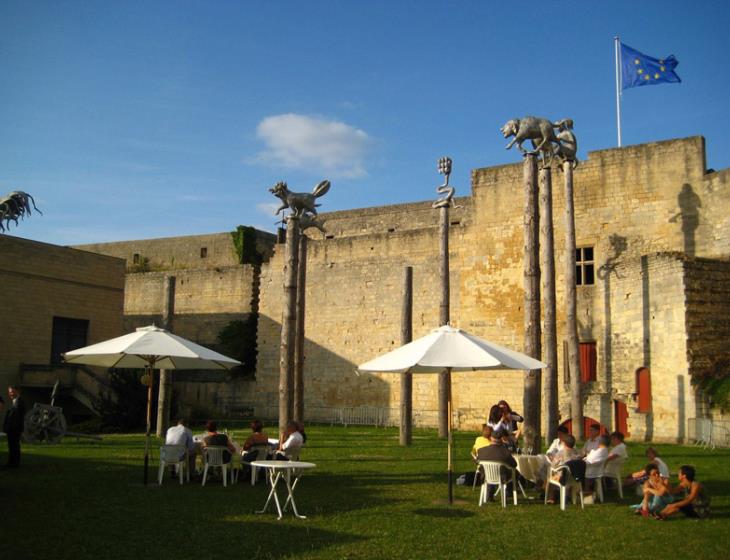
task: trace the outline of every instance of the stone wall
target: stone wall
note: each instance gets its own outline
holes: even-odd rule
[[[75,247],[80,249],[125,259],[129,268],[134,269],[136,254],[139,265],[146,257],[148,270],[168,270],[210,268],[232,266],[240,264],[230,231],[222,233],[116,242],[79,245]],[[270,256],[275,240],[275,235],[256,230],[256,249],[266,260]]]
[[[705,173],[704,139],[696,137],[589,153],[575,172],[575,196],[577,245],[595,247],[596,284],[578,287],[580,340],[596,342],[598,351],[598,380],[586,387],[586,413],[612,427],[614,399],[631,404],[635,368],[644,364],[646,328],[655,352],[648,363],[659,387],[655,392],[654,425],[647,429],[647,420],[630,413],[630,428],[639,437],[649,434],[661,439],[682,437],[678,407],[683,401],[689,418],[692,399],[685,348],[683,264],[675,257],[654,255],[662,251],[716,257],[728,256],[726,228],[718,227],[730,205],[724,186],[726,172]],[[313,238],[308,255],[306,401],[317,407],[372,405],[396,408],[399,397],[397,376],[354,376],[355,365],[399,345],[402,267],[414,266],[414,338],[438,325],[437,213],[428,202],[322,214],[327,221],[328,239]],[[518,350],[523,347],[522,226],[523,189],[520,163],[472,171],[472,196],[458,200],[461,207],[452,211],[451,250],[452,324]],[[262,271],[261,313],[267,319],[260,327],[256,398],[270,408],[276,404],[278,388],[278,349],[281,312],[283,248]],[[454,407],[474,411],[473,425],[478,425],[490,404],[503,397],[521,410],[522,382],[520,371],[454,376]],[[569,416],[563,364],[565,273],[563,174],[553,169],[558,306],[559,370],[563,421]],[[436,382],[425,377],[414,380],[414,408],[436,409]],[[662,325],[666,322],[678,330],[671,336]],[[652,314],[647,322],[644,298],[647,306]]]
[[[123,334],[122,321],[125,263],[119,259],[74,249],[47,244],[0,234],[0,291],[3,295],[3,308],[0,323],[0,388],[18,380],[20,363],[50,364],[53,316],[89,320],[88,345]]]

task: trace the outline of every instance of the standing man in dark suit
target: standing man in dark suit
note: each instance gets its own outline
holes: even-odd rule
[[[25,404],[20,394],[19,388],[14,386],[8,386],[8,393],[10,400],[3,424],[3,430],[7,435],[8,446],[9,454],[7,468],[18,468],[20,461],[20,440],[24,427]]]

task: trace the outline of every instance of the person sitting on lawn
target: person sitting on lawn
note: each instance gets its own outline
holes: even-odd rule
[[[588,432],[589,437],[585,442],[581,450],[582,455],[586,458],[591,451],[598,448],[599,444],[599,440],[601,428],[600,424],[595,423],[590,425]]]
[[[669,478],[669,469],[666,463],[659,457],[656,448],[650,447],[645,451],[645,455],[648,459],[650,464],[655,464],[659,471],[661,477],[667,482]],[[644,468],[633,473],[624,480],[624,486],[628,486],[628,487],[636,485],[640,489],[644,482],[648,481],[649,475]]]
[[[292,458],[298,458],[301,448],[306,441],[306,435],[303,426],[299,423],[295,421],[290,421],[287,425],[286,430],[280,440],[280,444],[275,456],[275,460],[292,460]]]
[[[479,449],[491,445],[491,438],[493,430],[489,425],[483,423],[481,432],[479,436],[477,437],[471,450],[472,456],[476,456]]]
[[[206,435],[203,439],[203,446],[204,448],[216,446],[228,448],[223,452],[223,458],[224,462],[229,462],[233,453],[236,453],[236,450],[226,434],[217,432],[217,423],[211,420],[206,423]]]
[[[586,468],[584,483],[584,492],[587,494],[585,503],[593,503],[593,492],[595,488],[596,480],[602,475],[604,463],[608,457],[608,452],[609,438],[606,436],[598,436],[598,447],[591,450],[585,458]]]
[[[557,429],[557,437],[552,441],[545,454],[549,461],[558,453],[564,448],[564,437],[570,434],[566,426],[561,425]],[[575,440],[573,437],[573,442],[575,445]]]
[[[637,512],[646,517],[659,512],[672,502],[672,498],[668,484],[662,477],[656,464],[651,463],[646,466],[644,470],[648,475],[648,480],[642,485],[643,497],[641,504],[638,504]]]
[[[675,514],[680,511],[688,517],[702,519],[707,518],[710,514],[710,498],[703,484],[695,480],[696,473],[694,467],[688,465],[684,465],[680,467],[678,475],[679,486],[670,490],[674,494],[684,492],[684,497],[668,505],[660,511],[656,518],[661,519],[665,519],[669,516]]]

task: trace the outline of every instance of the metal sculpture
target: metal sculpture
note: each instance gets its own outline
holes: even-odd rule
[[[438,169],[439,173],[445,176],[444,184],[436,187],[437,192],[444,196],[438,199],[432,204],[432,208],[452,207],[453,205],[452,200],[455,193],[455,188],[449,185],[449,181],[452,168],[452,160],[448,157],[443,157],[438,160]]]
[[[298,193],[290,191],[285,182],[278,182],[275,186],[268,190],[281,200],[282,204],[275,213],[277,215],[288,207],[294,216],[299,217],[308,212],[316,216],[317,214],[316,207],[321,206],[314,201],[328,192],[331,185],[328,180],[324,180],[316,185],[311,193]]]
[[[64,436],[73,436],[77,438],[86,438],[101,441],[101,437],[93,435],[67,431],[67,423],[62,408],[54,405],[59,389],[60,382],[56,380],[52,392],[50,405],[35,403],[33,407],[26,415],[24,421],[25,426],[23,438],[30,443],[46,443],[53,444],[60,443]]]
[[[38,209],[32,196],[26,192],[20,191],[13,191],[0,199],[0,232],[8,231],[11,221],[15,222],[16,228],[19,224],[18,219],[24,219],[26,215],[31,216],[31,206],[42,216],[42,212]]]
[[[576,156],[577,150],[577,139],[572,131],[573,125],[573,120],[568,118],[555,122],[540,117],[528,116],[521,119],[513,119],[508,121],[500,130],[505,138],[513,137],[506,147],[508,149],[517,144],[519,150],[524,154],[542,154],[542,166],[550,166],[554,157],[562,163],[569,160],[575,168],[579,161]],[[522,145],[526,140],[531,140],[533,151],[526,150]]]

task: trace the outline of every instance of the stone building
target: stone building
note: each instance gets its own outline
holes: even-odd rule
[[[634,439],[685,440],[689,418],[713,414],[692,383],[730,360],[730,237],[729,170],[707,170],[703,137],[687,138],[592,152],[575,172],[575,204],[579,277],[578,300],[581,368],[587,416],[609,427],[623,429]],[[404,265],[414,267],[414,338],[438,326],[438,213],[425,202],[325,213],[327,236],[311,235],[307,266],[305,396],[307,420],[329,420],[337,409],[374,407],[395,419],[400,396],[397,375],[354,375],[354,366],[399,345],[401,286]],[[451,324],[517,350],[523,346],[523,284],[522,167],[517,163],[472,171],[471,194],[458,199],[450,215]],[[255,381],[230,379],[178,383],[189,407],[198,398],[225,413],[225,402],[255,409],[256,415],[275,417],[278,396],[279,344],[284,260],[282,244],[260,267],[257,278],[257,355]],[[522,406],[522,372],[454,373],[453,398],[459,425],[467,429],[481,424],[490,405],[503,398],[519,410]],[[559,341],[564,341],[564,209],[561,171],[553,170]],[[204,313],[240,308],[252,292],[240,288],[191,288],[191,301]],[[435,377],[414,377],[414,410],[419,423],[435,425],[437,404]],[[160,298],[142,277],[128,274],[125,314],[151,313]],[[562,420],[569,419],[568,374],[564,365],[563,344],[559,344],[559,383]],[[238,264],[221,262],[218,281],[228,286],[250,281]],[[194,252],[201,238],[174,238]],[[94,248],[107,253],[109,243]],[[203,274],[191,268],[186,274]]]
[[[119,259],[70,248],[43,243],[6,235],[0,235],[0,291],[3,295],[3,308],[0,320],[0,387],[3,392],[9,383],[20,384],[28,401],[40,400],[46,404],[55,381],[60,380],[60,396],[58,400],[68,418],[91,415],[91,400],[105,384],[103,373],[83,366],[68,367],[61,363],[61,353],[123,334],[122,316],[124,299],[125,263]]]

